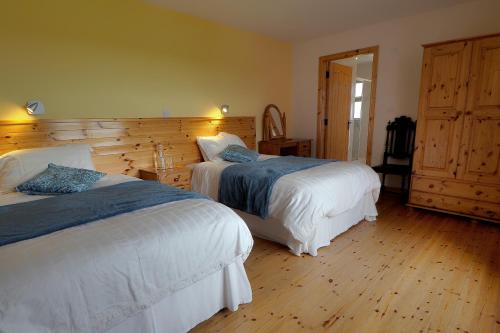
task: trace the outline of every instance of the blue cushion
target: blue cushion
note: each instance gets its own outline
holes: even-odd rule
[[[33,195],[53,195],[70,193],[86,191],[100,179],[105,175],[105,173],[84,169],[75,168],[60,166],[50,163],[47,169],[33,178],[18,186],[16,189],[20,192]]]
[[[257,152],[248,149],[239,145],[229,145],[221,152],[220,156],[225,160],[232,162],[244,163],[247,162],[253,162],[257,160],[259,156]]]

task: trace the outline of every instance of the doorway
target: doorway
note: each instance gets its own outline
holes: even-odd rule
[[[317,126],[317,145],[316,154],[318,158],[325,158],[341,160],[359,161],[367,164],[371,164],[372,139],[373,129],[378,57],[378,46],[324,56],[319,59],[319,80]]]

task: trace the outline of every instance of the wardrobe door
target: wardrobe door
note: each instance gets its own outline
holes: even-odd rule
[[[489,184],[500,184],[500,64],[500,36],[495,36],[474,41],[472,63],[463,134],[457,178]]]
[[[465,111],[467,90],[466,82],[468,78],[472,46],[471,42],[464,41],[434,46],[424,49],[424,53],[421,84],[421,92],[417,122],[417,129],[413,169],[415,174],[449,178],[455,178],[463,121],[463,112]]]

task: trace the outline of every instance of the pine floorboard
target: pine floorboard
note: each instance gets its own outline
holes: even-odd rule
[[[327,247],[320,249],[317,257],[291,255],[284,246],[256,238],[253,250],[245,265],[253,291],[253,302],[243,305],[235,312],[224,310],[194,328],[193,332],[419,332],[500,332],[500,225],[406,207],[393,195],[385,194],[378,203],[379,217],[376,222],[362,222],[338,237]]]

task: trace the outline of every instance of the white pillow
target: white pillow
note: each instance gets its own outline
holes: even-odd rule
[[[219,153],[223,151],[226,147],[232,144],[239,145],[247,148],[244,142],[236,135],[231,134],[223,132],[220,132],[217,136],[197,137],[197,142],[199,146],[200,150],[205,161],[218,161],[223,160],[219,157]]]
[[[49,163],[63,166],[95,170],[91,155],[91,147],[86,144],[71,144],[57,147],[28,149],[13,151],[0,156],[0,193],[4,193],[13,192],[17,186],[32,178],[43,171],[47,169]]]

